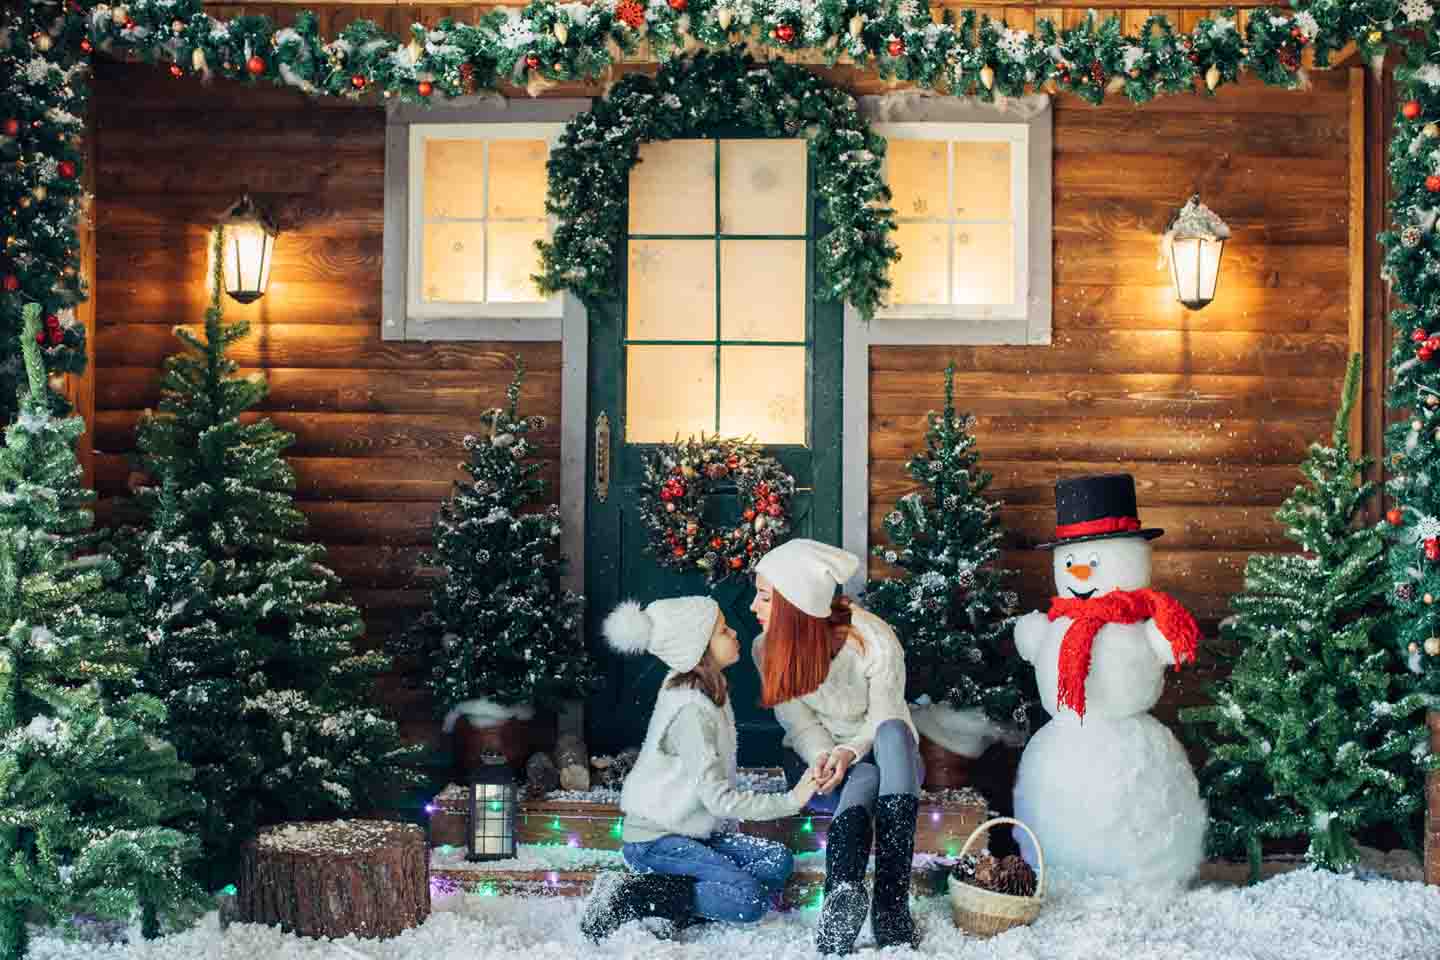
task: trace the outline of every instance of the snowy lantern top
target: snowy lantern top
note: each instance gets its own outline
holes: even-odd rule
[[[1183,206],[1163,237],[1163,252],[1170,265],[1177,299],[1190,310],[1199,310],[1214,300],[1224,245],[1231,235],[1229,226],[1199,199],[1197,193]]]

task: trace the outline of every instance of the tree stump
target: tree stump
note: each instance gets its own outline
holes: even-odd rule
[[[1424,823],[1424,871],[1426,884],[1440,885],[1440,771],[1432,771],[1427,775],[1426,790],[1427,806]],[[1440,756],[1440,711],[1430,710],[1427,715],[1431,753]]]
[[[343,820],[317,823],[296,822],[265,828],[242,848],[236,908],[239,921],[273,925],[303,936],[337,938],[351,934],[367,938],[391,937],[424,921],[430,913],[428,848],[423,830],[416,825],[386,821]]]

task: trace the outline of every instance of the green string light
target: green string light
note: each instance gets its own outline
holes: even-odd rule
[[[802,832],[808,833],[813,832],[813,819],[807,816],[801,828]]]
[[[555,830],[557,831],[563,829],[560,819],[556,817],[552,819],[552,820],[549,826],[551,830]]]
[[[619,819],[616,819],[610,831],[612,836],[619,837],[623,835],[623,818]]]

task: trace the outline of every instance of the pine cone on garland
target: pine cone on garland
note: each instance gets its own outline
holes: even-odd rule
[[[1401,602],[1409,602],[1413,600],[1415,596],[1415,586],[1410,582],[1396,584],[1394,593],[1397,599]]]

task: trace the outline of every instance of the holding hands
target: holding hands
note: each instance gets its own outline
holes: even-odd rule
[[[843,782],[849,767],[853,764],[855,757],[851,750],[837,748],[822,753],[816,758],[814,766],[809,773],[815,778],[817,791],[823,795],[828,794]]]
[[[813,770],[808,770],[788,792],[789,797],[798,809],[802,809],[813,797],[818,789]]]

